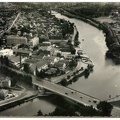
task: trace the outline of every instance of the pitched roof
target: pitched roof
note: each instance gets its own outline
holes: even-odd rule
[[[50,43],[41,43],[38,45],[43,46],[50,46]]]
[[[55,61],[53,60],[57,57],[53,56],[48,57],[48,56],[44,58],[44,60],[48,60]]]
[[[65,60],[61,60],[56,63],[54,65],[58,67],[62,67],[62,66],[65,64],[63,63],[68,64],[69,61]]]
[[[40,61],[36,63],[35,63],[30,66],[30,67],[33,72],[36,68],[36,67],[39,68],[46,64],[49,64],[45,62],[47,61]]]
[[[61,48],[60,51],[63,52],[71,52],[71,49],[69,48]]]
[[[22,37],[14,35],[9,35],[8,34],[7,39],[12,40],[12,39],[21,40],[25,40],[26,42],[27,38],[26,37]]]
[[[31,51],[23,49],[13,49],[14,52],[26,54],[30,54],[31,52]]]
[[[40,60],[32,59],[26,59],[25,62],[28,63],[35,63],[39,61]]]
[[[20,61],[20,57],[18,56],[11,56],[8,58],[11,62],[16,63],[14,62],[19,62]],[[23,58],[21,55],[21,60]]]
[[[32,55],[31,57],[33,58],[42,59],[44,55],[45,54],[40,54],[38,55]]]

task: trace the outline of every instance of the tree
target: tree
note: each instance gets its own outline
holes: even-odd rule
[[[101,101],[97,106],[98,109],[102,111],[102,115],[105,116],[110,116],[111,114],[111,112],[113,108],[113,106],[109,103],[105,101]]]
[[[71,54],[75,54],[76,52],[75,48],[74,50],[73,48],[71,51]]]
[[[41,110],[40,109],[37,113],[37,116],[43,116],[43,114]]]
[[[43,68],[40,72],[38,71],[36,75],[39,77],[44,78],[45,78],[45,70]]]
[[[57,57],[61,57],[62,56],[61,53],[57,53]]]
[[[60,83],[62,86],[67,86],[67,80],[64,78],[63,78]]]
[[[11,85],[13,88],[16,84],[17,82],[17,77],[13,77],[11,80]]]
[[[1,64],[3,64],[3,56],[1,54],[0,61],[1,59]]]
[[[75,111],[75,106],[69,103],[65,105],[66,113],[67,115],[72,116],[76,116],[75,112],[76,110]]]
[[[67,79],[70,79],[70,75],[69,76],[68,74]]]
[[[35,71],[36,75],[37,77],[39,73],[37,66],[36,67]]]
[[[4,56],[3,59],[3,63],[7,66],[9,66],[9,60],[7,56]]]
[[[27,73],[29,73],[30,69],[29,68],[29,64],[25,63],[24,66],[24,71]]]
[[[69,63],[69,67],[71,68],[76,67],[77,63],[78,62],[74,59],[72,59]]]

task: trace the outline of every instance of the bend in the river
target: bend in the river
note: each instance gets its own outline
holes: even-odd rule
[[[74,18],[69,18],[65,16],[58,13],[53,14],[58,18],[68,20],[76,25],[77,29],[79,33],[79,38],[81,43],[80,46],[90,58],[93,62],[95,66],[94,67],[94,71],[90,74],[88,78],[86,80],[84,77],[78,78],[80,79],[76,82],[69,85],[69,87],[85,93],[97,98],[102,99],[100,100],[105,100],[109,99],[110,94],[112,99],[114,97],[115,97],[118,95],[120,95],[120,66],[114,65],[111,60],[107,60],[105,59],[105,55],[107,50],[104,33],[96,28],[84,22]],[[81,40],[84,39],[84,41]]]

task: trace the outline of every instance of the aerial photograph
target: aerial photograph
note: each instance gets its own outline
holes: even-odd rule
[[[115,118],[120,117],[120,2],[0,2],[0,117],[55,117],[59,118],[62,117],[73,117],[81,118],[90,117],[97,118],[95,117],[104,118],[102,117]]]

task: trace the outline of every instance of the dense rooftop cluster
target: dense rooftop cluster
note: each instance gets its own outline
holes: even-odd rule
[[[21,11],[18,18],[12,27],[11,30],[6,33],[5,37],[6,43],[6,47],[8,48],[12,48],[13,51],[11,56],[9,51],[2,50],[0,54],[4,56],[7,55],[7,59],[9,59],[9,66],[19,69],[20,68],[25,71],[33,74],[36,75],[40,72],[38,76],[43,75],[43,70],[45,74],[51,73],[53,76],[53,72],[55,74],[61,74],[71,67],[68,63],[74,60],[76,51],[75,49],[71,42],[73,33],[74,33],[74,24],[67,21],[63,19],[59,19],[55,17],[56,16],[51,14],[51,11],[40,9],[39,9],[35,11]],[[21,56],[20,60],[19,56]]]

